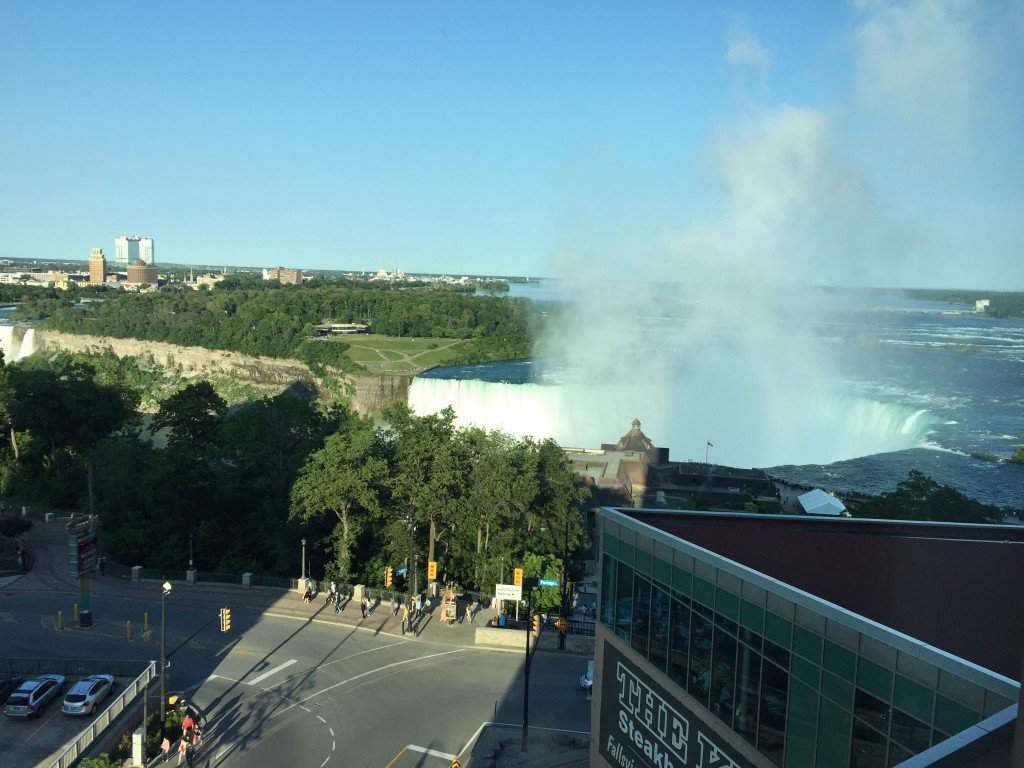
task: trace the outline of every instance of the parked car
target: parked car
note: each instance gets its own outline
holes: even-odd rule
[[[49,702],[58,696],[65,686],[65,677],[57,674],[47,674],[23,682],[10,696],[4,708],[4,714],[13,717],[27,717],[38,716]]]
[[[580,677],[579,682],[581,689],[585,691],[590,691],[593,684],[594,660],[589,660],[587,664],[587,668],[583,675]]]
[[[84,715],[94,713],[98,705],[111,693],[114,683],[114,676],[106,674],[98,674],[84,678],[73,686],[65,696],[61,710],[64,714],[73,715]]]
[[[20,686],[23,680],[21,677],[5,677],[0,679],[0,704],[4,704],[12,693]]]

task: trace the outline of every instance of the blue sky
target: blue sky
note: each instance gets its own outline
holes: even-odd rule
[[[732,267],[757,262],[810,282],[1024,289],[1024,7],[1019,0],[837,3],[677,2],[358,3],[5,3],[0,10],[0,87],[4,116],[0,145],[0,258],[85,258],[94,246],[112,252],[115,235],[153,236],[158,262],[422,272],[572,276],[598,262],[603,270],[676,277],[697,257]]]

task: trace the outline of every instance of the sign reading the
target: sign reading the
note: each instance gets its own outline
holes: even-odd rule
[[[641,768],[648,765],[657,768],[751,768],[751,763],[733,756],[734,750],[682,705],[679,700],[606,641],[604,647],[599,742],[599,751],[610,764],[624,768]]]
[[[495,596],[497,600],[511,600],[518,601],[522,599],[522,586],[503,584],[495,584]]]

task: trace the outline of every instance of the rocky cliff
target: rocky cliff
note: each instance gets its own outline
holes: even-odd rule
[[[320,381],[300,360],[250,356],[235,352],[139,340],[69,334],[50,331],[37,331],[35,338],[36,348],[50,351],[65,350],[71,352],[90,354],[110,353],[118,357],[135,357],[141,365],[159,365],[168,373],[187,378],[226,377],[233,380],[284,389],[297,384],[314,385],[322,396],[325,391],[338,391],[339,397],[361,414],[374,414],[393,402],[406,402],[411,377],[395,375],[364,375],[337,374],[335,386],[323,386],[328,382]]]

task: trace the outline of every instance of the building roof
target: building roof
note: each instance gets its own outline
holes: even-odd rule
[[[808,492],[800,495],[796,498],[807,514],[841,515],[846,509],[845,505],[838,499],[818,487]]]

